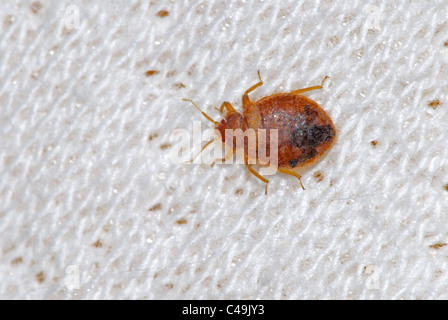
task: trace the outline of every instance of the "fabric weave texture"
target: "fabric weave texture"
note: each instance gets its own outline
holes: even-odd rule
[[[25,0],[0,2],[0,162],[2,177],[0,181],[0,297],[6,299],[448,299],[448,75],[448,9],[445,1],[282,1],[258,0],[234,1],[144,1]],[[239,111],[243,92],[258,81],[257,70],[265,83],[249,95],[252,101],[276,93],[317,85],[328,75],[323,89],[305,93],[327,112],[337,127],[337,142],[321,160],[301,173],[305,191],[294,177],[278,174],[271,177],[267,196],[263,184],[242,165],[217,165],[172,163],[172,155],[178,143],[170,138],[176,129],[193,130],[193,121],[201,121],[203,131],[211,125],[191,104],[180,99],[191,99],[216,121],[222,117],[215,108],[227,100]],[[191,154],[199,151],[201,145],[192,145]]]

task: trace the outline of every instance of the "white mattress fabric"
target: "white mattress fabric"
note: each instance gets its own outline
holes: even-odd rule
[[[0,2],[0,169],[0,297],[4,299],[448,299],[448,11],[446,1],[282,1],[260,0],[234,1],[147,1],[20,0]],[[265,83],[250,94],[251,100],[319,84],[326,75],[330,76],[323,89],[305,93],[324,108],[337,127],[337,142],[322,159],[302,173],[303,191],[296,178],[282,174],[271,175],[267,196],[263,184],[242,165],[186,164],[172,161],[178,142],[171,137],[181,129],[193,134],[194,121],[201,121],[201,131],[214,126],[183,98],[191,99],[217,122],[222,118],[216,109],[226,100],[241,112],[241,94],[258,81],[257,70]],[[201,144],[191,142],[191,156],[200,150]]]

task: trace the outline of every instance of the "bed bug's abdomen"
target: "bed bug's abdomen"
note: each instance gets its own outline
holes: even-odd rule
[[[301,95],[288,93],[273,95],[255,102],[261,116],[261,128],[266,129],[277,129],[279,138],[278,143],[279,168],[297,168],[312,162],[321,156],[330,147],[334,140],[336,135],[336,130],[330,118],[322,108],[315,102]]]

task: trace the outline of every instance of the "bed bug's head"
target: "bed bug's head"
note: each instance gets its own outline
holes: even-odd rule
[[[243,123],[243,117],[240,113],[236,112],[230,112],[232,113],[228,113],[224,119],[222,119],[220,123],[216,128],[220,133],[222,138],[222,141],[225,142],[225,130],[228,129],[234,130],[238,129],[242,129]]]

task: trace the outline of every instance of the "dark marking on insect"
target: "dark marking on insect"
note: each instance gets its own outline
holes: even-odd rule
[[[295,168],[296,167],[298,162],[299,162],[299,159],[291,159],[289,162],[289,164],[291,168]]]
[[[304,109],[306,115],[310,115],[311,114],[310,107],[309,105],[306,105],[305,104]]]
[[[321,126],[315,125],[304,125],[294,130],[291,137],[291,143],[293,146],[305,148],[306,147],[316,147],[323,143],[331,140],[335,136],[335,132],[332,126],[328,125]]]
[[[306,161],[306,160],[313,159],[318,153],[316,149],[311,147],[307,147],[309,148],[306,148],[301,157],[299,160],[300,163],[302,163]]]
[[[313,162],[325,153],[334,143],[336,135],[336,130],[331,119],[317,103],[301,94],[312,90],[322,89],[323,84],[328,77],[324,78],[320,86],[315,86],[297,90],[287,93],[274,94],[254,102],[250,101],[248,94],[263,84],[258,71],[259,82],[246,90],[242,98],[243,106],[242,113],[237,112],[229,102],[225,102],[221,105],[220,112],[227,111],[224,118],[219,122],[215,121],[205,113],[191,100],[183,99],[190,102],[210,121],[214,123],[215,127],[221,134],[222,142],[231,146],[235,153],[236,149],[234,141],[226,141],[225,134],[226,129],[236,130],[240,129],[244,132],[249,129],[257,130],[266,130],[266,141],[270,141],[270,129],[278,129],[278,171],[297,177],[303,189],[300,175],[291,169],[301,168]],[[255,160],[257,163],[259,159],[249,159],[246,144],[244,150],[245,164],[250,172],[266,184],[265,193],[267,193],[268,180],[252,168],[248,160]],[[266,155],[270,154],[269,143],[266,147]],[[202,152],[213,140],[202,147]]]
[[[318,117],[318,112],[316,110],[312,109],[310,105],[306,105],[304,106],[304,110],[306,117],[307,123],[310,124]]]

